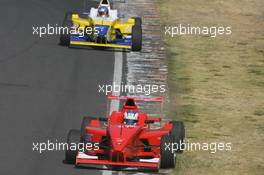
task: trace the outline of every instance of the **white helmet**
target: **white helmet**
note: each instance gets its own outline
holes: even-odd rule
[[[129,110],[125,112],[124,115],[124,123],[127,125],[135,125],[137,123],[138,119],[138,113],[136,111],[132,110]]]
[[[98,16],[103,17],[108,17],[109,11],[108,13],[108,8],[105,6],[100,6],[98,9]]]

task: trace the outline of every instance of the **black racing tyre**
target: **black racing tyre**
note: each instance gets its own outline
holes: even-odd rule
[[[69,20],[67,21],[72,21],[72,16],[73,14],[77,14],[80,15],[78,12],[74,11],[68,11],[70,12],[66,12],[64,19],[64,21]]]
[[[61,28],[60,33],[60,45],[65,46],[69,46],[70,44],[70,32],[72,25],[73,27],[72,18],[72,14],[74,14],[74,12],[67,12],[65,15],[62,26],[64,28]]]
[[[132,51],[140,51],[142,48],[142,30],[141,26],[136,25],[132,27]]]
[[[92,119],[88,117],[83,117],[83,119],[81,125],[81,141],[84,141],[85,136],[86,132],[86,126],[89,125]]]
[[[174,140],[172,136],[170,135],[166,135],[162,136],[160,144],[160,168],[166,169],[169,168],[175,168],[176,164],[176,154],[172,149],[173,140]]]
[[[174,139],[174,142],[178,144],[178,149],[176,150],[178,153],[182,153],[184,149],[184,144],[181,143],[184,143],[185,135],[185,130],[184,123],[180,121],[172,121],[169,123],[173,124],[173,127],[170,133]]]
[[[73,129],[69,131],[67,138],[68,149],[65,152],[65,162],[69,164],[75,164],[76,160],[76,157],[78,153],[78,152],[77,148],[76,150],[72,150],[70,149],[70,145],[77,145],[74,147],[78,147],[77,146],[80,142],[80,131],[78,130],[73,130]]]
[[[134,17],[136,27],[137,26],[142,26],[142,19],[139,17]]]

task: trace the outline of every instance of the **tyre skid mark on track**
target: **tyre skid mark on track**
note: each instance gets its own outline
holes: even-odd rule
[[[1,86],[4,87],[19,87],[26,88],[31,87],[27,84],[22,84],[16,83],[12,83],[0,82],[0,88]]]
[[[32,43],[22,49],[23,50],[18,51],[12,55],[10,55],[1,59],[0,58],[0,63],[11,60],[12,59],[18,58],[18,57],[31,50],[36,44],[38,42],[36,38]]]

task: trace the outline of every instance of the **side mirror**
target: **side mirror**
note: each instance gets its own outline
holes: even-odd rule
[[[100,116],[99,121],[106,122],[108,121],[108,118],[105,118],[101,117]]]

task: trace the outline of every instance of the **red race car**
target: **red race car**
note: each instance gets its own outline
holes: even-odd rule
[[[92,166],[97,165],[103,165],[110,169],[118,170],[123,168],[132,167],[157,171],[161,168],[174,168],[176,161],[176,153],[182,152],[182,147],[185,135],[185,131],[183,122],[175,121],[166,122],[162,125],[162,119],[157,117],[149,117],[146,113],[140,112],[139,107],[135,102],[161,102],[162,105],[162,97],[150,98],[128,97],[109,96],[108,99],[113,100],[124,100],[124,103],[120,112],[114,110],[107,118],[84,117],[81,126],[81,130],[70,130],[68,134],[67,141],[68,145],[72,145],[65,151],[65,161],[76,165],[77,166],[83,166],[88,165]],[[79,145],[74,147],[73,145]]]

